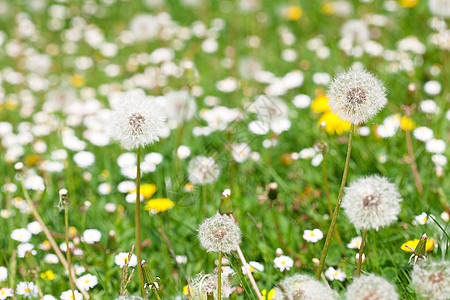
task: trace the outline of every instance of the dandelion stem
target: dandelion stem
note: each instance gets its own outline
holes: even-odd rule
[[[415,163],[415,158],[412,143],[411,135],[411,131],[408,129],[405,130],[406,141],[409,159],[416,187],[419,194],[421,197],[423,194],[423,187],[420,178],[416,162]]]
[[[23,178],[21,181],[21,185],[24,196],[29,206],[32,211],[34,218],[38,221],[41,226],[43,231],[51,246],[55,252],[64,268],[69,271],[67,262],[58,246],[52,236],[49,230],[43,221],[36,209],[24,185]],[[90,299],[89,294],[83,289],[79,289],[80,291],[86,299]],[[77,281],[75,275],[72,273],[73,281]]]
[[[72,271],[70,254],[69,239],[69,233],[68,214],[68,209],[69,211],[68,203],[65,203],[64,208],[65,206],[65,231],[66,249],[66,253],[68,269],[69,280],[70,286],[72,293],[73,299],[75,299],[74,284],[72,276]]]
[[[143,284],[143,277],[141,265],[141,246],[140,237],[141,233],[140,228],[140,162],[141,150],[140,145],[137,149],[137,162],[136,185],[136,226],[135,230],[136,238],[136,242],[138,266],[138,275],[140,290],[144,299],[146,295]]]
[[[207,197],[206,185],[202,185],[202,215],[204,219],[206,216]]]
[[[357,264],[356,275],[357,278],[361,277],[360,276],[361,269],[363,258],[363,254],[364,250],[365,242],[367,236],[368,230],[364,230],[363,234],[360,248],[359,252],[359,256]]]
[[[218,260],[218,300],[221,300],[221,287],[222,265],[222,252],[219,251]]]
[[[263,300],[262,296],[257,285],[253,276],[251,272],[249,270],[246,272],[248,276],[253,289],[255,292],[258,298],[258,300]],[[248,267],[248,265],[241,249],[239,245],[238,245],[236,250],[240,259],[242,263],[242,264],[247,271]]]
[[[326,154],[324,150],[323,152],[323,160],[322,165],[323,171],[324,183],[327,200],[328,207],[330,216],[333,214],[331,199],[331,195],[330,194],[328,178],[326,162]],[[342,244],[343,244],[341,237],[339,233],[338,227],[336,225],[336,237],[339,243]]]
[[[343,191],[346,183],[349,166],[353,136],[354,129],[354,125],[352,122],[350,130],[347,152],[347,154],[343,174],[341,185],[339,192],[337,201],[330,226],[327,235],[324,247],[322,254],[316,274],[317,281],[319,280],[323,269],[328,250],[336,223],[342,199]]]

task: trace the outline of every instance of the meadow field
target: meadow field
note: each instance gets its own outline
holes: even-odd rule
[[[449,252],[450,182],[448,158],[450,153],[450,0],[84,0],[0,0],[0,299],[168,299],[349,300],[450,299],[450,256]]]

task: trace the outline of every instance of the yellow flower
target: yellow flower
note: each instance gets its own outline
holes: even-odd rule
[[[325,95],[321,95],[314,99],[312,104],[311,106],[311,110],[317,113],[327,112],[330,111],[329,105],[328,102],[329,100],[327,96]]]
[[[401,119],[401,126],[402,130],[406,131],[406,130],[410,131],[414,129],[415,128],[415,124],[411,118],[404,116]]]
[[[158,199],[153,199],[148,201],[145,206],[144,209],[149,211],[158,213],[161,212],[165,211],[171,208],[175,205],[172,201],[166,198],[156,198]]]
[[[73,75],[70,79],[71,85],[78,88],[83,86],[85,82],[85,78],[79,75]]]
[[[352,123],[341,120],[337,115],[336,115],[331,112],[327,112],[323,114],[319,120],[319,126],[325,126],[325,128],[328,134],[333,135],[333,134],[342,135],[344,131],[349,131]]]
[[[147,199],[153,196],[157,189],[156,185],[152,184],[144,184],[140,186],[140,192],[142,196],[146,199]],[[135,189],[130,193],[136,193],[137,190]]]
[[[43,280],[47,279],[51,281],[55,279],[56,275],[52,270],[48,270],[46,271],[41,273],[40,276]]]
[[[292,6],[288,7],[286,14],[287,19],[292,21],[296,21],[300,19],[302,15],[302,9],[298,6]]]
[[[272,300],[275,295],[275,290],[273,289],[270,290],[268,294],[267,293],[266,289],[263,289],[261,292],[262,295],[264,300]]]
[[[415,240],[410,240],[403,244],[402,243],[401,249],[404,251],[408,252],[412,252],[414,251],[410,249],[406,246],[412,247],[410,248],[415,249],[417,246],[419,242],[419,239],[413,239]],[[429,252],[433,250],[434,246],[434,240],[432,239],[428,239],[426,243],[426,252]]]
[[[335,13],[335,7],[333,2],[326,2],[326,3],[322,5],[322,11],[324,14],[328,14],[330,15]]]
[[[18,107],[19,103],[18,99],[14,98],[8,98],[5,102],[5,108],[8,110],[14,110]]]
[[[77,235],[77,231],[76,227],[72,226],[70,226],[69,229],[69,235],[70,235],[74,236]]]
[[[420,1],[416,0],[400,0],[399,2],[401,6],[407,8],[411,8],[415,7],[418,3]]]
[[[188,285],[187,285],[183,287],[183,294],[187,296],[188,294],[189,288],[188,290]],[[192,288],[191,290],[191,295],[192,293]]]

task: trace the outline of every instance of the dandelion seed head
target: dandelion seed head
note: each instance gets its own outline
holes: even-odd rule
[[[412,284],[418,296],[429,299],[448,299],[448,295],[450,295],[450,261],[444,261],[436,262],[430,261],[422,261],[416,264],[411,274],[412,280]]]
[[[381,277],[372,274],[370,275],[363,275],[360,277],[355,279],[347,288],[346,299],[359,300],[393,300],[400,299],[396,291],[395,286],[390,283],[385,279]]]
[[[240,228],[236,225],[234,221],[231,217],[217,213],[214,217],[206,219],[204,221],[200,226],[198,235],[200,242],[201,246],[209,252],[217,252],[228,253],[232,251],[236,250],[241,241],[241,232]]]
[[[159,138],[162,134],[163,129],[165,125],[165,117],[153,100],[148,98],[142,93],[132,93],[128,92],[123,94],[119,102],[113,105],[113,112],[111,116],[112,130],[114,138],[120,141],[123,147],[129,150],[159,141]]]
[[[328,300],[337,299],[335,292],[327,288],[325,285],[308,275],[298,274],[286,278],[277,284],[278,288],[275,288],[275,296],[272,300],[288,300],[292,299],[313,300]]]
[[[397,219],[400,209],[400,204],[401,198],[394,184],[390,183],[387,178],[382,177],[375,175],[364,177],[352,183],[345,190],[345,194],[343,198],[342,205],[347,216],[356,228],[361,229],[376,229],[390,224]]]
[[[382,82],[369,72],[364,70],[349,70],[349,71],[338,74],[330,85],[328,93],[329,103],[332,112],[344,120],[353,123],[357,125],[365,123],[383,108],[387,102],[385,87],[383,86]]]

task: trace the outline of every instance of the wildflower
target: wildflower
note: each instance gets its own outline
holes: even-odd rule
[[[426,234],[423,234],[415,247],[416,248],[413,248],[405,244],[405,248],[411,250],[413,253],[410,258],[408,262],[409,264],[414,257],[414,264],[416,264],[417,260],[426,259],[427,249],[427,243],[428,239]]]
[[[18,295],[22,295],[25,297],[30,299],[38,296],[38,289],[36,285],[32,282],[20,282],[16,287],[16,292]]]
[[[83,241],[88,244],[93,244],[100,241],[101,237],[101,233],[99,230],[95,229],[88,229],[84,231],[83,236]]]
[[[21,228],[19,229],[15,229],[12,231],[10,236],[12,239],[22,243],[26,243],[27,242],[31,239],[32,233],[26,229],[25,228]]]
[[[370,34],[369,29],[366,22],[362,20],[350,20],[343,24],[341,29],[341,33],[342,39],[350,42],[350,44],[363,45],[370,39]]]
[[[157,189],[156,185],[152,184],[144,184],[140,186],[140,195],[144,197],[146,199],[148,199],[153,196]],[[135,199],[136,197],[135,192],[136,194],[136,187],[134,190],[130,191],[130,193],[134,193]]]
[[[191,152],[191,151],[189,147],[184,145],[180,145],[177,150],[177,157],[180,159],[184,159],[190,156]]]
[[[40,276],[43,279],[47,279],[51,281],[55,279],[56,275],[52,270],[48,270],[46,271],[41,273]]]
[[[411,275],[412,280],[411,283],[418,296],[428,299],[447,299],[450,294],[450,261],[443,261],[438,262],[424,261],[415,265]]]
[[[209,252],[218,252],[227,253],[236,250],[241,241],[241,230],[236,224],[233,218],[226,215],[222,215],[218,213],[213,217],[206,219],[203,222],[200,226],[198,235],[201,246]]]
[[[302,238],[309,242],[315,243],[320,240],[323,239],[323,234],[321,230],[320,229],[316,229],[312,230],[305,230]]]
[[[264,266],[261,264],[255,261],[250,261],[247,265],[247,267],[243,266],[241,267],[243,274],[247,274],[247,272],[253,272],[256,270],[260,272],[263,272],[264,270]]]
[[[93,153],[86,151],[81,151],[77,153],[73,156],[74,163],[75,162],[79,168],[86,168],[94,164],[95,160],[95,156]]]
[[[280,256],[275,258],[274,261],[274,266],[277,268],[282,272],[286,270],[289,271],[290,269],[293,265],[293,259],[288,256],[282,255]]]
[[[426,149],[429,153],[440,154],[445,152],[446,144],[444,140],[438,139],[431,139],[426,142]]]
[[[115,256],[115,263],[122,269],[127,262],[128,260],[129,253],[125,252],[121,252]],[[137,264],[137,256],[134,254],[132,254],[131,258],[128,264],[129,267],[135,267]]]
[[[13,298],[14,297],[14,293],[13,289],[5,287],[0,287],[0,300],[3,300],[8,298],[9,297]]]
[[[198,184],[202,185],[206,184],[213,183],[218,179],[220,173],[220,169],[219,165],[215,163],[214,159],[211,157],[199,156],[195,156],[190,162],[188,167],[189,177],[189,181],[194,184]]]
[[[342,206],[351,223],[358,229],[374,229],[378,230],[379,227],[387,226],[396,220],[401,208],[399,203],[401,198],[394,184],[390,183],[387,178],[374,175],[363,177],[352,183],[349,187],[345,188],[345,194],[342,201]]]
[[[419,1],[417,0],[400,0],[399,2],[402,7],[408,8],[412,8],[416,6],[417,6],[417,5]]]
[[[414,252],[414,250],[417,246],[418,245],[420,240],[418,239],[413,239],[415,240],[410,240],[402,244],[401,248],[403,251],[410,252]],[[426,242],[426,252],[429,252],[433,250],[435,241],[432,239],[428,239]]]
[[[62,292],[60,298],[62,300],[78,300],[83,300],[83,296],[78,290],[74,290],[75,298],[75,299],[73,297],[73,295],[72,290],[69,290]]]
[[[402,116],[401,121],[401,129],[405,131],[410,131],[414,129],[415,128],[415,124],[413,120],[411,118],[404,116]]]
[[[325,273],[325,277],[326,275],[331,281],[335,280],[344,281],[346,277],[346,275],[340,268],[336,269],[332,267],[329,267]]]
[[[191,282],[188,289],[193,299],[200,300],[206,300],[208,294],[213,294],[214,299],[218,299],[218,274],[207,274],[199,273]],[[228,298],[229,296],[235,289],[231,288],[229,280],[227,276],[221,276],[221,294],[222,298]]]
[[[327,112],[330,110],[328,102],[329,102],[329,98],[325,95],[321,95],[313,100],[313,102],[311,106],[311,110],[317,113],[322,113]]]
[[[347,247],[351,249],[360,249],[361,244],[362,240],[362,237],[358,236],[359,237],[352,238],[352,239],[348,245],[347,243]]]
[[[18,245],[17,250],[17,256],[20,258],[24,258],[27,252],[31,252],[32,255],[36,255],[36,250],[32,250],[34,249],[34,245],[30,243],[22,243]]]
[[[424,142],[432,139],[433,137],[433,130],[427,127],[423,126],[419,127],[418,126],[415,130],[414,128],[413,134],[416,139]]]
[[[79,289],[88,290],[91,288],[95,287],[96,284],[97,286],[98,281],[97,277],[95,275],[87,274],[83,276],[82,276],[77,279],[76,285]]]
[[[396,300],[400,298],[397,293],[394,285],[390,283],[385,279],[381,277],[372,274],[370,275],[363,275],[359,278],[355,278],[353,282],[347,287],[347,291],[345,295],[346,299],[359,300],[373,299],[382,300]]]
[[[428,214],[424,212],[421,213],[421,214],[415,217],[415,222],[416,220],[418,224],[423,225],[430,222],[430,220],[428,218]]]
[[[45,254],[44,260],[46,263],[53,264],[57,264],[59,263],[59,259],[58,259],[57,255],[51,253],[46,255]]]
[[[342,119],[358,125],[366,122],[382,109],[387,104],[386,92],[382,82],[370,73],[364,70],[351,70],[337,75],[330,85],[328,94],[329,102],[332,111]]]
[[[431,81],[427,81],[424,85],[424,89],[427,94],[433,96],[434,96],[440,93],[441,91],[441,84],[438,82],[440,81],[432,80]],[[450,2],[448,3],[449,5],[450,3]]]
[[[5,281],[7,280],[8,276],[8,272],[7,268],[6,268],[2,266],[0,266],[0,282]]]
[[[44,300],[57,300],[54,296],[47,294],[41,299]]]
[[[295,6],[295,5],[287,8],[286,13],[286,18],[291,21],[296,21],[300,19],[302,15],[302,10],[299,6]]]
[[[333,135],[333,134],[342,135],[344,131],[349,131],[351,126],[352,125],[348,122],[342,120],[335,114],[331,112],[325,112],[321,117],[318,122],[321,127],[324,127],[328,134]]]
[[[172,201],[166,198],[157,198],[148,201],[145,206],[144,209],[150,211],[151,214],[154,214],[165,211],[171,208],[175,205]]]
[[[277,284],[277,286],[275,289],[275,295],[274,300],[289,300],[293,299],[316,300],[329,300],[336,299],[336,294],[330,289],[320,282],[308,275],[298,274],[286,278]]]
[[[268,293],[266,289],[262,289],[264,290],[261,290],[261,295],[262,293],[263,300],[272,300],[276,298],[274,298],[275,294],[275,289],[270,289]]]
[[[154,143],[156,141],[158,141],[165,123],[165,118],[159,110],[155,103],[149,99],[142,93],[137,94],[125,93],[119,103],[113,106],[113,110],[111,124],[115,139],[120,141],[123,147],[128,150]]]
[[[436,102],[430,99],[426,99],[428,100],[423,100],[420,104],[420,108],[423,112],[431,114],[434,114],[438,112],[439,110],[438,106],[437,106]]]

